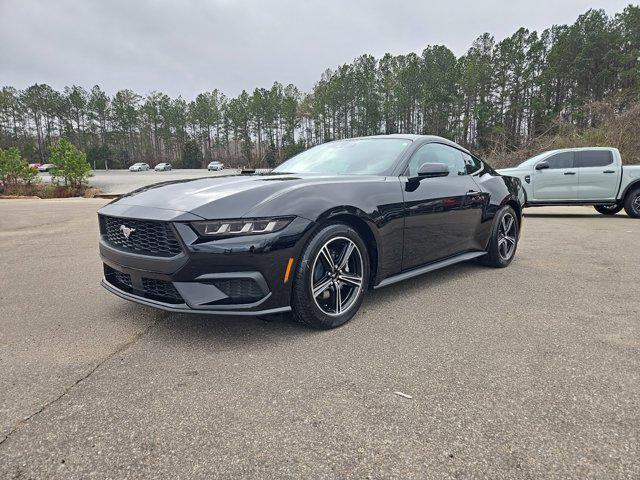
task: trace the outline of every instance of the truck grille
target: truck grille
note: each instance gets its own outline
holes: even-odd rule
[[[150,256],[171,257],[179,254],[182,250],[181,245],[176,237],[170,224],[166,222],[148,221],[133,219],[102,216],[100,218],[103,237],[108,244],[118,248]],[[132,230],[130,235],[127,239],[121,229],[123,225]]]
[[[184,300],[171,282],[143,277],[142,282],[143,290],[135,289],[130,275],[114,269],[105,264],[104,269],[105,278],[109,283],[122,290],[142,297],[167,303],[177,304],[184,303]]]

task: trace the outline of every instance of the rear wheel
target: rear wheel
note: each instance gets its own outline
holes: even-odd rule
[[[625,199],[624,206],[627,215],[633,218],[640,218],[640,186],[631,191],[627,194]]]
[[[604,215],[614,215],[621,211],[624,207],[622,205],[614,204],[603,204],[599,205],[595,205],[594,207],[596,211]]]
[[[487,250],[487,255],[482,256],[479,260],[482,264],[498,268],[503,268],[509,265],[514,258],[519,238],[519,229],[518,218],[514,210],[510,207],[506,206],[499,211],[496,216],[493,227]]]
[[[334,328],[347,322],[354,316],[361,304],[368,284],[369,272],[369,260],[366,245],[356,230],[344,224],[333,224],[324,228],[314,236],[304,250],[295,274],[292,298],[293,316],[300,322],[315,328],[326,329]]]

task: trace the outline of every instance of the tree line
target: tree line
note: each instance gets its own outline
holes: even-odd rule
[[[46,84],[36,84],[21,91],[7,85],[0,91],[0,148],[17,147],[24,158],[45,163],[51,154],[51,147],[62,136],[87,153],[87,160],[96,168],[122,168],[140,160],[152,164],[167,161],[183,167],[199,167],[214,158],[233,166],[271,166],[312,145],[336,139],[384,133],[412,133],[440,135],[489,155],[502,155],[526,147],[536,139],[557,129],[560,121],[580,129],[596,128],[602,120],[591,107],[606,101],[616,113],[623,113],[638,103],[640,95],[640,6],[631,5],[611,17],[602,10],[588,10],[571,25],[556,25],[540,33],[521,28],[509,37],[497,42],[489,33],[481,35],[460,58],[444,45],[427,46],[421,54],[361,56],[350,63],[325,71],[310,92],[302,92],[293,85],[272,84],[271,88],[257,88],[231,99],[218,90],[201,93],[192,102],[156,91],[143,96],[126,89],[109,96],[97,85],[89,91],[75,85],[58,92]]]

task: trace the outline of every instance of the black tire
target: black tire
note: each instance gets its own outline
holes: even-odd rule
[[[624,205],[625,211],[629,217],[636,218],[640,218],[640,186],[628,192],[625,198]]]
[[[349,321],[359,309],[368,286],[370,267],[367,247],[361,237],[355,229],[343,223],[334,223],[324,227],[314,235],[305,247],[294,275],[294,281],[292,291],[292,307],[294,319],[299,322],[311,327],[319,329],[331,329],[342,325]],[[314,268],[319,260],[317,270],[324,270],[325,264],[320,259],[322,255],[321,250],[327,245],[333,245],[340,246],[340,241],[347,245],[350,241],[358,248],[352,250],[353,261],[347,269],[351,268],[354,272],[354,277],[360,274],[362,280],[359,288],[340,281],[338,276],[335,283],[326,287],[320,294],[333,294],[340,304],[341,296],[335,294],[336,285],[343,285],[337,287],[340,292],[349,293],[348,298],[349,304],[341,314],[337,308],[333,313],[328,313],[321,308],[319,304],[332,301],[321,299],[317,301],[312,292],[312,275],[317,274]],[[331,273],[327,272],[326,276],[321,277],[331,282]],[[360,261],[360,271],[355,274],[358,257]],[[335,256],[336,264],[339,258]],[[347,270],[344,274],[351,273]]]
[[[496,215],[487,249],[487,254],[479,258],[479,262],[484,265],[496,268],[503,268],[508,266],[512,261],[515,255],[519,238],[519,219],[512,207],[504,206]],[[503,220],[509,217],[513,220],[513,226],[509,228],[509,237],[515,239],[512,245],[510,241],[504,240],[513,247],[509,252],[505,252],[503,245],[503,239],[507,237],[503,233],[504,227]]]
[[[595,210],[600,213],[604,215],[610,215],[608,216],[614,215],[621,211],[623,208],[623,206],[618,204],[609,204],[607,205],[604,204],[600,205],[594,205]]]

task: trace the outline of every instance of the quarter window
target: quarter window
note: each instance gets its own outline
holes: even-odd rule
[[[482,161],[475,157],[466,153],[462,153],[462,156],[465,163],[466,171],[469,174],[474,174],[479,172],[483,167]]]
[[[449,176],[460,175],[467,175],[466,165],[461,152],[451,147],[437,143],[428,143],[419,148],[412,156],[408,168],[408,175],[411,177],[417,176],[418,171],[423,164],[428,163],[441,163],[446,164],[449,168]]]
[[[586,151],[581,151],[579,155],[580,160],[579,165],[581,167],[599,167],[609,165],[613,162],[611,152],[604,150],[588,150]]]
[[[574,152],[561,152],[556,154],[555,154],[546,159],[550,169],[561,169],[574,168]]]

